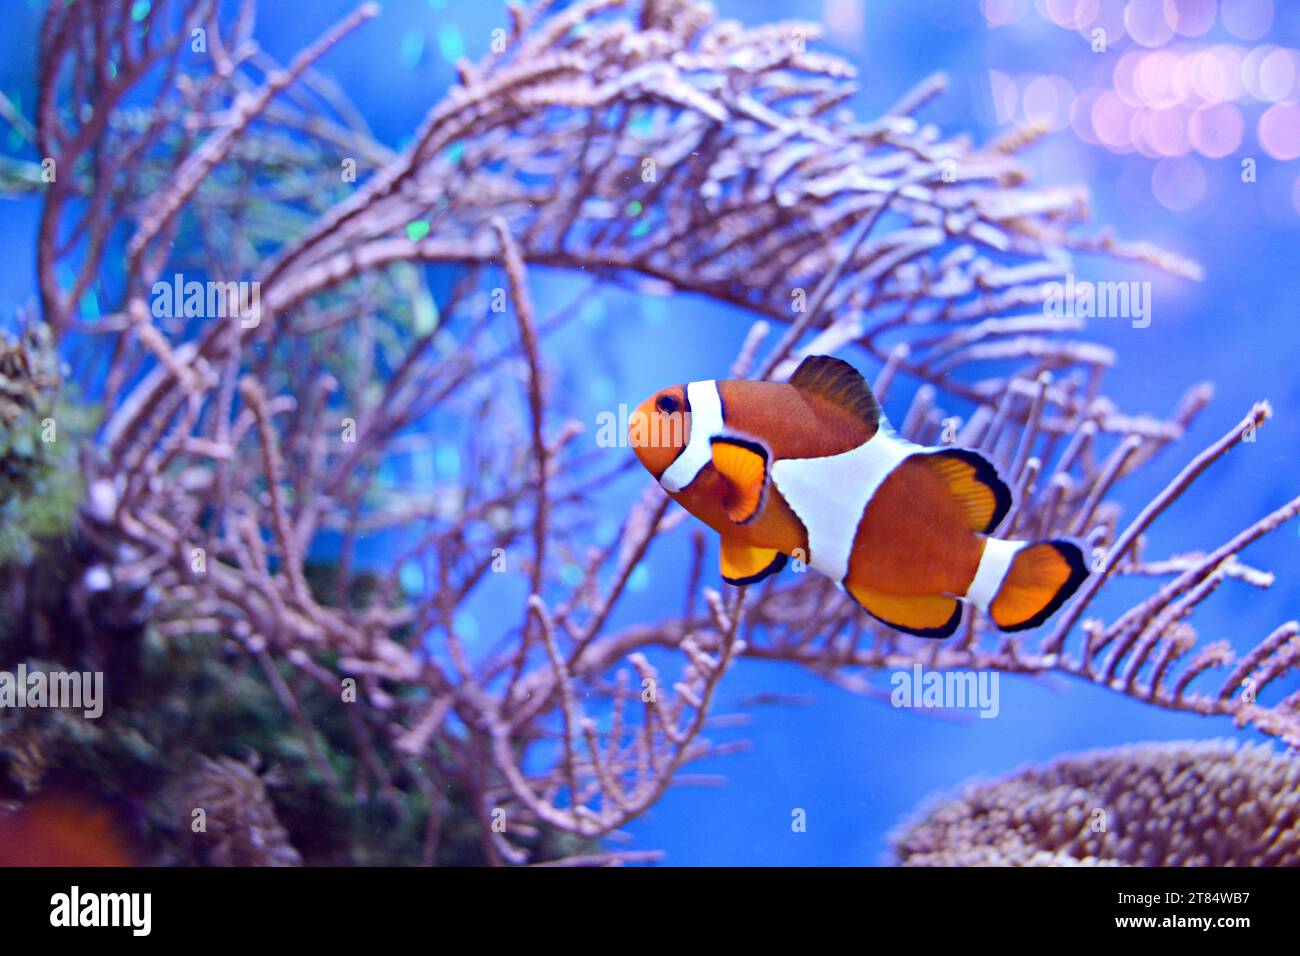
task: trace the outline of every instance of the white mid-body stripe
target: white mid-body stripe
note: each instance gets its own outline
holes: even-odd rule
[[[1005,540],[990,537],[986,541],[985,548],[975,576],[966,594],[967,599],[982,610],[987,610],[1002,584],[1017,552],[1026,546],[1026,542]]]
[[[848,572],[850,558],[858,526],[870,501],[883,482],[898,464],[922,447],[896,436],[882,419],[880,429],[872,438],[854,449],[833,456],[777,460],[771,469],[772,481],[803,524],[807,532],[809,549],[808,563],[842,587]]]
[[[671,493],[679,492],[690,484],[704,467],[712,461],[711,439],[723,434],[724,428],[722,404],[716,380],[688,383],[686,391],[689,408],[689,438],[686,446],[659,479],[661,486]]]

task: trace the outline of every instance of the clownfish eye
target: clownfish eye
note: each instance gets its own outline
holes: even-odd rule
[[[658,411],[667,414],[671,414],[679,410],[680,404],[676,398],[669,394],[659,395],[654,405]]]

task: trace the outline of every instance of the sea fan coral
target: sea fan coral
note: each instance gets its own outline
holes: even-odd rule
[[[1143,744],[1061,757],[1042,768],[1029,768],[1002,780],[967,787],[954,797],[938,801],[892,839],[898,863],[910,866],[1061,866],[1090,865],[1171,866],[1298,866],[1300,857],[1300,762],[1265,745],[1238,746],[1231,740]]]

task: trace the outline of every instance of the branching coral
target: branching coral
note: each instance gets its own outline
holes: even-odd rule
[[[1031,189],[1014,155],[1035,137],[1021,132],[986,147],[944,136],[916,116],[943,83],[932,79],[877,121],[862,123],[846,110],[854,70],[811,47],[813,26],[785,23],[746,29],[685,0],[599,1],[511,10],[502,51],[470,66],[399,153],[374,141],[340,92],[311,71],[319,57],[377,11],[365,5],[283,67],[257,50],[251,4],[229,18],[211,1],[154,5],[143,30],[124,1],[51,6],[43,32],[38,147],[61,171],[46,193],[38,253],[42,317],[55,333],[89,335],[96,346],[79,375],[101,393],[108,415],[82,463],[92,482],[83,529],[104,551],[115,581],[149,588],[160,634],[224,634],[256,661],[308,741],[323,777],[343,789],[298,700],[306,685],[339,696],[361,757],[352,790],[390,793],[399,777],[431,792],[454,779],[476,805],[485,859],[521,863],[539,826],[592,838],[609,834],[653,804],[686,762],[719,750],[701,737],[715,687],[738,655],[792,661],[850,687],[865,688],[864,671],[910,665],[1066,672],[1165,707],[1226,715],[1297,744],[1297,699],[1263,705],[1257,695],[1296,670],[1297,624],[1285,624],[1241,660],[1214,644],[1177,669],[1196,641],[1187,615],[1227,578],[1264,588],[1273,579],[1237,559],[1243,547],[1300,510],[1298,498],[1213,551],[1148,560],[1142,534],[1199,473],[1268,417],[1261,403],[1125,526],[1112,495],[1121,481],[1178,439],[1210,395],[1198,385],[1167,418],[1123,413],[1101,394],[1111,350],[1074,338],[1082,321],[1045,314],[1043,282],[1070,271],[1072,251],[1100,252],[1195,277],[1195,266],[1146,246],[1077,232],[1087,207],[1079,189]],[[679,520],[657,486],[646,490],[613,540],[589,537],[596,491],[631,458],[582,447],[579,424],[556,420],[545,341],[575,310],[537,315],[528,294],[528,265],[560,266],[655,293],[697,291],[760,313],[734,372],[780,378],[801,355],[857,345],[883,364],[875,388],[885,402],[900,376],[923,382],[900,429],[927,443],[944,431],[943,400],[969,416],[953,439],[994,456],[1019,493],[1002,535],[1071,533],[1089,539],[1099,572],[1034,647],[991,635],[977,616],[947,645],[917,643],[867,621],[828,585],[796,576],[699,602],[702,544],[680,614],[617,631],[608,625],[636,566]],[[486,649],[467,640],[455,614],[507,553],[529,584],[515,624]],[[261,315],[155,314],[154,286],[177,273],[258,284]],[[460,479],[448,486],[395,486],[388,465],[428,446],[436,429],[460,442]],[[1083,617],[1100,587],[1117,574],[1171,577],[1150,599],[1108,625]],[[307,579],[305,558],[327,536],[340,540],[332,603]],[[373,589],[357,597],[362,541],[383,534],[396,543]],[[643,652],[664,647],[681,652],[681,679],[661,678]],[[455,281],[435,294],[421,265],[455,266]],[[1217,692],[1196,692],[1192,682],[1211,667],[1231,668]],[[80,317],[76,309],[93,287],[112,312]],[[373,758],[376,739],[404,755],[400,768]],[[506,290],[512,316],[489,307],[491,289]],[[773,321],[786,324],[776,343],[760,356]],[[436,813],[427,830],[427,860],[439,840]],[[403,585],[409,566],[423,569],[423,587]]]
[[[1004,780],[968,787],[955,797],[935,804],[893,838],[898,863],[916,866],[993,865],[1300,866],[1300,817],[1296,814],[1300,791],[1300,763],[1263,745],[1240,747],[1226,740],[1184,743],[1139,745],[1060,758],[1043,768],[1029,768]]]

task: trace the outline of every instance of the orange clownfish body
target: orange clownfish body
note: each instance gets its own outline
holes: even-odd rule
[[[958,627],[963,600],[987,611],[998,628],[1010,631],[1041,625],[1077,588],[1087,574],[1080,546],[1064,539],[1025,543],[990,536],[1010,508],[1012,495],[992,464],[975,450],[928,447],[906,441],[891,429],[863,377],[848,363],[826,356],[809,356],[786,383],[739,380],[694,382],[665,389],[648,398],[630,419],[630,441],[642,463],[677,502],[720,534],[723,579],[738,585],[754,583],[780,570],[795,555],[842,587],[870,614],[896,629],[924,637],[946,638]]]

